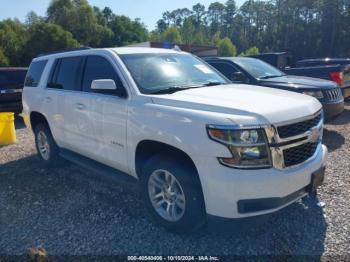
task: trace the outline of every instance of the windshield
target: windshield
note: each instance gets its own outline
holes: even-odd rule
[[[255,78],[261,79],[268,78],[277,77],[285,75],[285,74],[276,68],[258,59],[249,58],[246,58],[242,59],[236,59],[233,61],[245,70],[251,75]]]
[[[141,92],[147,94],[164,93],[168,90],[173,90],[177,88],[179,90],[198,87],[223,84],[228,84],[227,80],[206,64],[192,55],[171,53],[161,54],[150,53],[148,54],[135,54],[119,55],[128,69],[139,88]]]

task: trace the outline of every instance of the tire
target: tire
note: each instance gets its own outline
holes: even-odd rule
[[[185,161],[177,161],[173,158],[161,155],[156,155],[147,161],[144,167],[140,178],[141,188],[141,193],[147,209],[153,222],[166,228],[167,230],[179,233],[191,232],[199,228],[205,224],[205,219],[206,215],[204,201],[200,183],[195,168],[187,165],[180,165]],[[157,208],[155,203],[159,203],[164,202]],[[166,182],[166,177],[170,178],[170,183]],[[166,186],[161,189],[161,185],[165,185]],[[153,204],[151,198],[155,199]],[[167,213],[168,206],[171,207]],[[168,186],[172,183],[172,187]],[[169,194],[168,188],[171,192]],[[158,195],[158,197],[153,197]]]
[[[49,167],[55,167],[58,165],[59,159],[59,148],[55,142],[52,136],[51,132],[49,128],[46,124],[40,123],[35,126],[34,131],[36,148],[38,153],[38,155],[44,166]]]

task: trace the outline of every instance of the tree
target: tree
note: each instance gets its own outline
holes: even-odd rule
[[[48,8],[48,22],[59,25],[65,30],[71,32],[75,39],[76,39],[82,44],[88,46],[95,44],[99,42],[100,31],[102,30],[101,26],[98,26],[98,21],[94,9],[90,6],[86,0],[53,0]]]
[[[38,15],[33,11],[31,11],[27,14],[25,24],[28,26],[32,25],[32,24],[40,22],[44,22],[44,18],[39,16],[40,15]]]
[[[192,21],[192,18],[186,18],[183,24],[183,26],[181,30],[181,37],[183,41],[184,44],[192,44],[194,39],[193,37],[195,33],[195,28]]]
[[[223,56],[227,57],[236,56],[237,52],[236,48],[233,44],[229,38],[226,37],[220,41],[218,47],[219,51],[218,49],[219,56]]]
[[[224,21],[224,15],[225,5],[219,2],[215,2],[211,4],[210,3],[208,10],[207,17],[211,24],[210,25],[210,32],[213,34],[218,31],[220,31]]]
[[[195,23],[196,28],[199,28],[203,21],[203,17],[204,17],[206,12],[205,7],[205,6],[199,3],[198,3],[192,7],[193,13],[194,13]]]
[[[245,56],[256,55],[260,53],[259,49],[255,46],[253,47],[252,47],[246,50],[246,51],[241,53],[240,56]]]
[[[0,67],[7,66],[9,66],[9,61],[7,57],[5,56],[4,52],[0,47]]]
[[[219,45],[221,41],[220,32],[216,32],[213,36],[211,42],[212,45],[219,46]]]
[[[42,53],[79,47],[81,45],[73,37],[71,33],[63,30],[60,26],[48,23],[35,23],[28,29],[29,37],[24,48],[26,51],[24,59],[24,65],[28,65],[33,57],[35,57]]]
[[[161,39],[163,41],[168,41],[166,42],[181,44],[182,42],[181,35],[177,27],[173,26],[168,29],[162,34]]]
[[[112,31],[114,35],[113,40],[112,38],[113,45],[117,46],[121,46],[133,43],[148,41],[148,33],[144,25],[138,19],[132,20],[126,16],[115,16],[111,22],[109,23],[109,27]]]
[[[21,65],[23,61],[22,59],[25,52],[26,51],[24,47],[27,40],[27,34],[25,26],[17,20],[12,20],[8,19],[0,22],[0,46],[4,55],[8,58],[8,63],[13,66],[17,66]]]

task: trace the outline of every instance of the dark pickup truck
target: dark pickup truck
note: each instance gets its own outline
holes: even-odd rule
[[[22,93],[24,82],[25,77],[27,72],[27,68],[0,68],[0,112],[13,112],[17,114],[22,111]]]
[[[203,59],[234,83],[242,83],[275,88],[302,93],[315,97],[322,103],[326,121],[337,116],[343,112],[344,108],[344,100],[339,86],[334,82],[321,79],[308,77],[287,75],[278,69],[258,59],[246,57],[212,57],[208,58]]]
[[[293,75],[306,76],[334,81],[340,86],[344,97],[346,98],[350,97],[350,59],[309,59],[301,60],[293,64],[293,58],[286,53],[282,52],[280,53],[268,53],[250,56],[250,57],[257,58],[270,64],[280,69],[284,72],[289,75]]]

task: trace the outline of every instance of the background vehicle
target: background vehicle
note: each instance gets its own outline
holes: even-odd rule
[[[227,219],[248,217],[270,213],[280,209],[307,195],[323,182],[327,149],[322,143],[323,125],[322,106],[317,100],[309,96],[268,88],[232,84],[200,59],[180,51],[136,47],[133,48],[89,49],[58,53],[39,57],[32,61],[26,78],[23,96],[23,116],[26,124],[32,127],[39,156],[45,165],[56,164],[60,156],[97,171],[101,175],[131,184],[139,185],[146,206],[154,221],[173,231],[191,231],[205,224],[207,216],[213,219]]]
[[[332,60],[332,62],[328,64],[327,59],[304,60],[294,63],[293,58],[286,53],[265,53],[267,54],[262,54],[250,56],[251,57],[259,59],[268,63],[280,69],[287,74],[290,75],[308,76],[310,77],[319,78],[336,82],[341,88],[344,97],[346,98],[350,97],[350,67],[348,66],[347,59],[339,59],[337,64],[334,63],[338,60],[336,59]]]
[[[301,76],[297,76],[287,75],[276,68],[258,59],[245,57],[217,58],[207,58],[204,60],[214,67],[234,83],[244,83],[275,88],[296,92],[307,94],[317,98],[322,104],[324,109],[325,117],[328,120],[342,113],[344,109],[344,100],[340,89],[334,82],[320,79]]]
[[[20,113],[22,110],[22,91],[27,70],[26,68],[15,68],[0,68],[0,112],[9,112]]]

